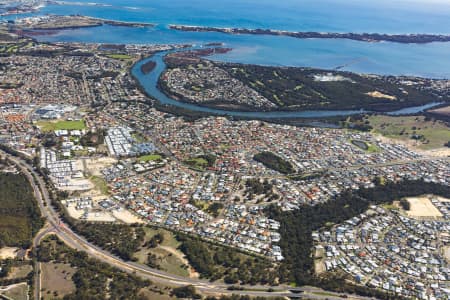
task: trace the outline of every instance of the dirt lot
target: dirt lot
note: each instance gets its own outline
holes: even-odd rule
[[[118,220],[128,224],[138,223],[143,224],[145,223],[142,219],[138,217],[129,211],[125,209],[120,209],[122,210],[114,210],[112,213],[113,216]]]
[[[75,290],[75,286],[71,278],[75,270],[66,264],[54,263],[42,263],[41,266],[42,295],[44,299],[53,299],[57,295],[58,298],[62,298],[63,296],[71,293]]]
[[[443,216],[441,212],[433,205],[429,198],[424,196],[425,197],[414,197],[406,198],[410,204],[410,206],[411,206],[409,211],[407,211],[408,216],[415,217],[441,217]]]
[[[109,157],[103,157],[99,158],[94,158],[84,159],[83,164],[85,166],[85,170],[89,173],[94,176],[102,176],[101,172],[100,171],[105,168],[109,167],[114,164],[117,163],[117,159],[116,159]]]
[[[16,253],[19,249],[17,248],[9,247],[5,247],[0,249],[0,259],[14,258],[16,257]]]

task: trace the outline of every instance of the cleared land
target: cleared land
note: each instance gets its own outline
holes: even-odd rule
[[[42,297],[45,299],[53,299],[56,297],[62,297],[75,291],[75,286],[72,280],[72,276],[76,270],[72,268],[68,264],[56,263],[41,263],[42,291]]]
[[[438,121],[426,121],[424,116],[407,116],[395,117],[380,115],[370,116],[368,119],[374,131],[387,137],[410,142],[422,149],[426,150],[444,147],[444,144],[450,141],[450,129],[444,122]],[[413,139],[414,136],[417,139]]]
[[[23,282],[23,283],[14,284],[0,289],[0,295],[2,295],[7,297],[9,297],[5,299],[24,300],[28,300],[28,287],[27,283]]]
[[[407,200],[410,204],[410,209],[411,210],[407,211],[408,216],[415,217],[441,217],[443,216],[441,212],[434,206],[428,197],[409,197],[411,198],[406,198]]]
[[[58,130],[82,130],[86,128],[85,122],[83,120],[79,120],[77,121],[58,121],[54,122],[50,121],[39,121],[35,124],[44,132],[46,132]]]
[[[5,247],[0,249],[0,259],[6,259],[10,258],[12,259],[16,257],[17,256],[17,252],[19,249],[20,248],[10,247]]]

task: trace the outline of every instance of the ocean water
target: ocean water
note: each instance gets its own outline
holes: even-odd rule
[[[136,28],[105,26],[101,27],[62,31],[55,35],[38,37],[43,41],[64,41],[122,43],[176,43],[203,44],[211,42],[223,42],[234,50],[226,54],[211,58],[219,60],[253,64],[288,66],[306,66],[330,69],[342,65],[346,65],[345,70],[364,73],[403,75],[414,75],[437,78],[450,78],[450,43],[433,43],[424,45],[389,43],[370,43],[339,39],[312,39],[304,40],[287,37],[244,35],[230,35],[219,33],[180,32],[168,29],[168,24],[184,24],[204,26],[260,28],[306,31],[400,33],[421,33],[450,34],[450,1],[442,0],[380,0],[376,1],[362,0],[289,0],[282,1],[266,0],[224,0],[220,1],[202,0],[174,0],[168,1],[158,0],[77,0],[79,1],[65,1],[66,5],[48,5],[36,14],[27,14],[22,16],[49,14],[78,14],[124,21],[147,22],[158,24],[153,28]],[[100,5],[92,5],[94,1]],[[18,16],[9,16],[13,19]]]
[[[80,14],[126,21],[137,21],[157,23],[162,25],[173,24],[185,24],[205,26],[259,28],[307,31],[361,32],[404,33],[450,33],[450,1],[446,0],[296,0],[277,1],[273,0],[224,0],[220,1],[206,0],[90,0],[70,0],[63,3],[73,3],[73,5],[51,5],[44,8],[40,13],[67,14]],[[108,6],[94,6],[94,2]]]

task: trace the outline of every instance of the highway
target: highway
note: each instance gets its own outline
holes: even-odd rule
[[[33,241],[34,250],[48,234],[55,234],[65,243],[70,247],[79,251],[84,251],[90,256],[128,273],[132,273],[142,278],[148,279],[155,283],[173,287],[179,286],[192,285],[201,293],[221,295],[219,294],[234,294],[254,296],[273,297],[277,296],[293,298],[302,298],[303,292],[306,299],[340,299],[339,294],[329,293],[325,296],[316,288],[297,288],[292,292],[288,286],[274,286],[272,292],[267,291],[268,286],[239,286],[244,290],[228,290],[231,285],[220,283],[213,283],[201,279],[181,277],[129,261],[125,261],[94,245],[89,242],[70,229],[61,219],[59,215],[53,208],[45,182],[34,169],[34,168],[21,159],[6,153],[0,150],[0,154],[7,157],[10,161],[14,162],[23,174],[27,177],[31,184],[43,216],[47,221],[46,225],[36,236]],[[40,299],[41,280],[39,272],[35,272],[36,275],[34,287],[34,299]],[[36,270],[40,270],[40,263],[36,262]],[[356,299],[370,299],[363,297],[357,297]]]

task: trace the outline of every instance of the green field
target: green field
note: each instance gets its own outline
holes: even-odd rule
[[[77,121],[58,121],[54,122],[50,121],[39,121],[35,124],[42,130],[40,131],[46,132],[58,130],[82,130],[86,128],[86,126],[84,120],[81,120]]]
[[[374,132],[379,133],[387,137],[413,142],[420,148],[426,150],[444,147],[444,144],[450,141],[450,128],[444,123],[440,121],[428,121],[422,116],[408,116],[396,117],[377,115],[375,116],[370,116],[368,119],[372,127]],[[415,134],[418,138],[417,140],[411,139]]]
[[[162,158],[162,156],[158,154],[155,154],[151,155],[145,155],[138,158],[138,161],[142,162],[157,161],[161,160]]]
[[[109,54],[105,56],[112,59],[127,60],[132,58],[132,57],[128,55],[124,54]]]

